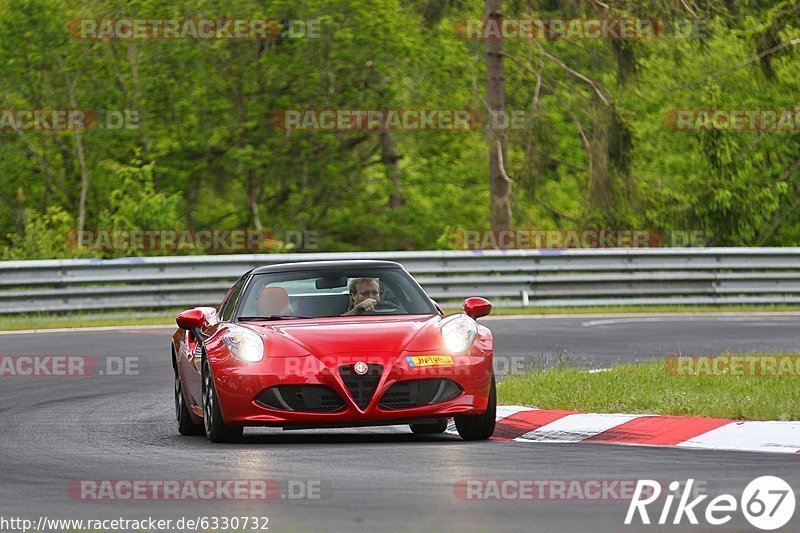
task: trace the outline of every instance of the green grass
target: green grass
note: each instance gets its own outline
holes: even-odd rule
[[[135,325],[158,325],[175,324],[175,317],[181,310],[144,313],[134,313],[130,312],[124,313],[94,314],[85,313],[43,314],[21,315],[16,316],[0,317],[0,331],[67,328]]]
[[[748,420],[800,420],[800,376],[768,377],[684,376],[670,374],[665,368],[664,361],[619,365],[608,371],[592,373],[573,367],[562,367],[533,371],[527,374],[509,376],[498,384],[498,401],[503,404],[533,406],[544,409],[560,409],[599,413],[657,414],[714,417]]]

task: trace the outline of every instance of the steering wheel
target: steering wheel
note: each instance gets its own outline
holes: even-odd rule
[[[391,302],[384,300],[380,300],[377,304],[375,308],[371,311],[365,311],[364,314],[388,314],[396,312],[402,310],[399,306]]]

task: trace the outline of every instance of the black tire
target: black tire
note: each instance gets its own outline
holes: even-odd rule
[[[174,385],[175,395],[175,407],[178,431],[181,435],[188,436],[204,435],[204,429],[202,424],[193,423],[190,413],[186,404],[185,395],[183,394],[181,381],[177,371],[175,371]]]
[[[219,401],[215,389],[213,377],[208,362],[204,359],[202,376],[203,382],[202,392],[203,400],[204,424],[205,433],[208,439],[214,443],[225,443],[236,442],[242,439],[243,432],[243,427],[231,426],[226,425],[223,420],[219,405]]]
[[[444,433],[448,426],[448,418],[443,418],[434,423],[418,424],[410,424],[411,431],[415,434],[437,434]]]
[[[494,432],[496,420],[496,386],[494,376],[492,376],[490,392],[488,404],[486,411],[482,414],[478,415],[464,415],[455,417],[455,424],[458,432],[462,439],[466,441],[486,440],[490,438]]]

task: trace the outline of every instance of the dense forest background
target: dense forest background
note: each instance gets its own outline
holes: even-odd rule
[[[463,19],[485,19],[487,6],[480,0],[105,0],[4,0],[0,5],[0,110],[76,109],[133,111],[139,118],[135,128],[50,131],[0,129],[0,259],[132,255],[135,251],[76,249],[73,236],[77,229],[268,229],[279,236],[288,231],[315,231],[315,250],[420,250],[452,247],[454,231],[491,228],[487,130],[287,131],[274,125],[274,114],[287,109],[351,109],[486,110],[486,41],[462,38]],[[509,199],[510,227],[525,229],[608,229],[701,230],[706,246],[797,246],[800,234],[800,126],[758,131],[676,130],[668,118],[679,109],[782,110],[800,109],[800,31],[800,0],[758,0],[504,0],[502,7],[505,18],[641,18],[662,20],[669,31],[658,38],[640,40],[524,39],[504,41],[505,108],[524,115],[524,127],[503,130],[505,172],[513,182]],[[320,35],[252,41],[212,40],[85,40],[72,37],[67,28],[73,19],[128,18],[233,18],[317,21]],[[273,240],[269,250],[286,251],[293,247]]]

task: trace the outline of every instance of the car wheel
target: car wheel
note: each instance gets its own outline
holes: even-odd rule
[[[203,380],[202,392],[203,402],[204,424],[205,433],[209,440],[214,443],[233,442],[240,440],[243,434],[243,428],[226,425],[223,420],[217,395],[215,389],[213,377],[208,362],[204,360],[202,376]]]
[[[443,418],[434,423],[418,424],[410,424],[411,431],[415,434],[437,434],[444,433],[448,426],[448,418]]]
[[[496,420],[496,388],[494,376],[492,376],[489,399],[486,411],[482,414],[478,415],[464,415],[455,417],[455,424],[458,432],[462,439],[468,441],[485,440],[491,437],[494,432]]]
[[[179,374],[175,371],[174,387],[175,395],[175,408],[179,434],[188,436],[193,435],[203,435],[203,426],[192,421],[185,399]]]

